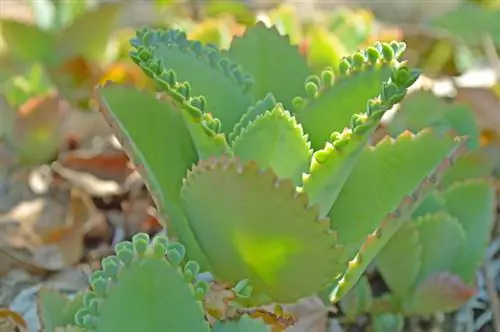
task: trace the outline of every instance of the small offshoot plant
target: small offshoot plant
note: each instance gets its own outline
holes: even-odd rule
[[[293,303],[309,295],[319,294],[336,303],[354,286],[366,268],[438,183],[452,162],[466,150],[466,139],[452,133],[427,128],[415,133],[407,131],[373,145],[371,139],[385,112],[403,100],[409,87],[418,79],[418,73],[399,60],[406,46],[401,42],[378,43],[343,59],[336,69],[327,68],[315,76],[295,46],[274,28],[258,23],[234,40],[227,51],[188,38],[182,31],[141,28],[132,40],[131,58],[155,83],[156,91],[140,91],[133,87],[107,83],[96,91],[103,113],[148,186],[163,222],[169,221],[168,235],[183,245],[158,237],[148,247],[149,239],[142,233],[116,247],[116,255],[103,260],[103,269],[92,276],[90,290],[82,294],[82,305],[74,322],[54,323],[67,329],[91,331],[174,331],[178,332],[217,331],[282,331],[295,321],[279,311],[263,313],[259,307],[268,304]],[[227,306],[223,311],[212,305],[203,294],[223,285],[228,291]],[[196,278],[198,271],[211,272],[214,281],[207,284]],[[42,316],[45,325],[53,321],[50,315]],[[48,300],[40,307],[50,308]]]

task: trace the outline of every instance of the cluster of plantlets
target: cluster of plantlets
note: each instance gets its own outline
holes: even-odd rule
[[[366,278],[361,279],[349,295],[342,300],[342,306],[349,318],[371,311],[375,316],[391,314],[395,318],[404,315],[430,315],[436,312],[448,312],[456,310],[466,303],[475,293],[475,274],[483,259],[490,237],[496,214],[496,203],[494,179],[490,178],[496,165],[495,158],[490,155],[481,141],[480,131],[475,122],[474,115],[468,107],[455,101],[445,102],[428,91],[422,90],[413,93],[405,99],[400,108],[386,128],[391,135],[396,135],[403,130],[417,131],[430,127],[436,130],[453,130],[459,134],[468,136],[467,150],[446,173],[438,187],[430,193],[412,214],[408,216],[408,220],[380,252],[375,260],[376,266],[390,291],[374,298]]]
[[[158,237],[150,247],[145,236],[141,234],[117,247],[116,255],[102,261],[103,270],[92,277],[92,290],[83,295],[84,308],[75,316],[79,328],[92,331],[124,331],[172,329],[176,331],[282,331],[289,319],[266,320],[250,308],[272,303],[292,303],[304,297],[327,292],[330,301],[337,302],[354,286],[366,268],[433,190],[454,160],[466,150],[464,137],[429,128],[413,133],[406,131],[395,138],[388,137],[373,146],[370,141],[385,112],[401,101],[419,74],[399,61],[406,45],[402,43],[378,43],[343,59],[335,70],[328,68],[314,76],[297,48],[274,29],[259,23],[234,40],[227,51],[187,39],[185,33],[175,30],[140,29],[133,41],[132,60],[155,82],[156,92],[140,91],[132,87],[110,84],[97,89],[102,111],[147,184],[163,221],[170,219],[169,236],[176,236],[182,246]],[[212,273],[215,281],[212,285],[226,285],[235,292],[230,306],[237,315],[220,314],[215,323],[208,324],[198,303],[207,289],[205,283],[193,282],[199,269]]]

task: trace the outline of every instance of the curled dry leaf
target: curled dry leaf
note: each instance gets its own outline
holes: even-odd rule
[[[0,332],[27,332],[27,324],[23,317],[18,313],[10,310],[6,308],[0,308]]]
[[[26,269],[32,273],[39,274],[49,271],[56,271],[76,263],[80,260],[83,254],[83,242],[84,236],[93,225],[103,221],[103,215],[99,213],[93,204],[89,196],[74,189],[65,197],[65,193],[59,193],[62,197],[58,198],[42,198],[32,202],[24,203],[0,219],[0,228],[2,228],[0,239],[0,258],[5,264],[5,271],[2,265],[1,272],[5,273],[10,269],[18,267]]]

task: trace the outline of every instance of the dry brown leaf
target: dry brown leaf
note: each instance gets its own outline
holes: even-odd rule
[[[22,315],[16,312],[12,311],[7,308],[0,308],[0,331],[27,331],[27,324]]]

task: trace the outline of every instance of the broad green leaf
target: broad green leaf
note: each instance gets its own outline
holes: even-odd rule
[[[261,21],[249,28],[248,28],[244,36],[234,38],[230,48],[226,54],[234,61],[242,66],[244,70],[252,74],[255,79],[256,83],[253,88],[253,94],[256,100],[263,99],[269,92],[273,93],[277,101],[283,103],[285,109],[290,110],[292,106],[292,99],[296,96],[304,96],[304,91],[303,84],[305,80],[311,73],[305,61],[299,53],[297,47],[289,43],[288,38],[279,34],[275,27],[271,28],[267,28]]]
[[[492,174],[495,165],[493,157],[481,150],[469,152],[457,159],[456,163],[448,170],[441,183],[441,188],[446,188],[458,181],[474,178],[485,178]]]
[[[119,276],[119,281],[113,284],[112,290],[108,292],[99,307],[96,332],[123,331],[123,332],[154,331],[165,330],[166,326],[170,331],[210,332],[201,303],[195,299],[192,285],[185,280],[178,266],[169,264],[166,260],[155,258],[142,258],[134,261],[131,265],[124,267]]]
[[[214,324],[212,328],[212,332],[272,332],[271,326],[266,324],[260,319],[255,319],[245,315],[240,318],[236,321],[218,321]]]
[[[437,185],[438,180],[448,168],[452,161],[463,152],[463,139],[440,135],[430,130],[425,130],[414,136],[407,131],[395,140],[387,138],[379,143],[375,148],[366,149],[344,186],[329,215],[332,229],[338,232],[339,242],[346,248],[340,261],[349,261],[347,271],[335,284],[330,294],[330,300],[336,302],[351,289],[371,262],[392,237],[408,219],[413,211]]]
[[[456,260],[452,270],[468,284],[473,282],[475,277],[476,271],[484,256],[484,254],[489,242],[491,230],[496,216],[496,208],[495,191],[492,184],[487,181],[478,179],[459,182],[449,187],[443,194],[446,203],[447,211],[458,219],[465,231],[465,240],[461,245],[459,249],[459,259]]]
[[[245,74],[238,68],[234,68],[229,60],[220,55],[214,48],[189,41],[184,34],[178,31],[162,35],[161,41],[157,41],[152,57],[161,59],[165,70],[172,70],[178,82],[189,82],[191,96],[203,96],[206,100],[207,104],[205,108],[207,112],[211,113],[222,122],[222,132],[229,134],[241,117],[254,102],[252,97],[246,90],[244,81],[238,82],[236,76],[241,77]],[[145,46],[149,46],[146,41]]]
[[[319,219],[316,209],[308,207],[306,195],[295,193],[295,186],[291,180],[279,180],[271,168],[262,172],[255,162],[242,163],[236,158],[224,158],[199,162],[185,180],[182,190],[183,206],[196,239],[212,265],[214,275],[221,280],[234,283],[247,278],[253,290],[247,304],[253,306],[275,302],[282,303],[289,303],[314,293],[329,283],[332,277],[343,271],[345,265],[338,265],[337,261],[342,248],[335,246],[335,239],[327,228],[327,220]],[[186,243],[186,250],[190,252],[190,247]]]
[[[456,217],[444,212],[430,214],[416,219],[415,221],[418,233],[418,238],[421,244],[420,269],[415,281],[418,284],[434,274],[445,271],[449,271],[453,266],[455,261],[462,258],[459,254],[459,249],[465,241],[466,234],[464,229]],[[451,241],[443,241],[443,239],[454,239]],[[405,273],[404,270],[400,273]]]
[[[77,295],[72,299],[70,299],[65,295],[51,289],[45,288],[41,288],[38,293],[37,302],[39,319],[44,331],[55,331],[56,327],[75,324],[75,313],[83,307],[83,294],[81,293]]]
[[[330,140],[330,135],[335,131],[342,132],[344,128],[350,127],[350,121],[353,114],[364,112],[366,109],[366,104],[368,100],[379,95],[382,83],[388,79],[390,74],[390,69],[386,67],[369,70],[349,76],[339,78],[333,85],[319,92],[318,96],[310,99],[306,99],[306,106],[299,110],[294,110],[294,114],[308,136],[314,150],[322,149],[326,142]]]
[[[329,214],[331,222],[331,228],[338,231],[340,242],[350,246],[355,245],[352,249],[357,250],[358,241],[363,241],[366,236],[374,231],[387,214],[396,210],[401,202],[402,197],[415,191],[426,177],[434,173],[436,168],[459,148],[461,141],[449,135],[444,136],[429,130],[425,130],[414,136],[408,132],[404,133],[394,140],[388,138],[379,143],[375,148],[366,148],[354,169],[344,185],[338,198]],[[356,227],[352,227],[352,223],[356,223]]]
[[[298,125],[293,117],[278,104],[275,108],[267,112],[260,116],[248,125],[234,141],[232,148],[235,155],[241,158],[244,162],[249,161],[253,161],[257,163],[261,169],[271,168],[280,179],[292,179],[297,186],[301,181],[302,173],[308,169],[311,151],[309,144],[302,131],[302,128]]]
[[[10,19],[0,19],[1,26],[0,26],[3,39],[7,47],[8,51],[21,58],[26,61],[44,61],[53,51],[55,36],[48,32],[41,29],[37,26]]]
[[[427,127],[432,127],[447,130],[455,130],[458,135],[467,136],[469,137],[467,145],[470,149],[477,149],[479,146],[479,140],[480,132],[473,113],[468,107],[462,104],[454,103],[448,103],[427,91],[419,91],[411,94],[403,100],[399,109],[387,127],[390,134],[394,136],[399,134],[405,130],[409,130],[417,132]]]
[[[408,221],[401,228],[389,241],[380,252],[375,259],[377,266],[382,276],[384,281],[395,296],[403,298],[411,291],[419,272],[421,265],[421,258],[422,246],[420,242],[419,233],[416,224],[412,221]]]
[[[369,282],[366,276],[362,276],[353,288],[344,296],[339,304],[343,312],[347,318],[354,320],[358,316],[363,314],[369,311],[372,305],[373,297],[371,287]]]
[[[189,246],[190,254],[196,255],[199,262],[204,268],[209,266],[202,253],[190,229],[181,206],[180,193],[183,179],[188,171],[197,160],[196,151],[181,114],[172,103],[159,101],[152,95],[137,90],[131,87],[112,85],[108,85],[100,89],[100,95],[103,106],[103,111],[109,124],[113,125],[123,143],[126,152],[138,168],[161,212],[169,215],[175,230],[184,243]]]

